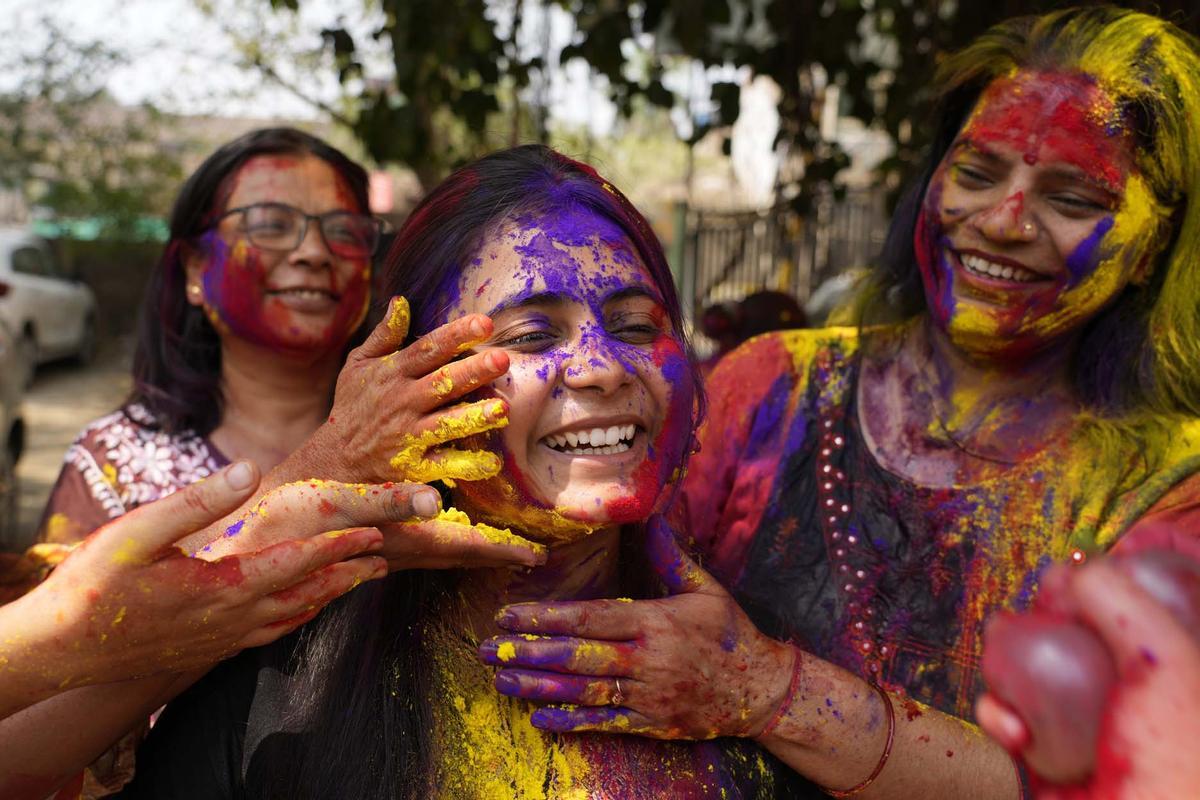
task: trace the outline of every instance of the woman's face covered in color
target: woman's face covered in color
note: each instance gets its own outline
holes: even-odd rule
[[[1080,73],[1021,72],[991,82],[934,175],[926,193],[914,244],[932,317],[962,351],[986,357],[1020,357],[1070,337],[1134,281],[1146,278],[1158,248],[1152,237],[1162,213],[1133,162],[1132,135],[1119,107],[1093,79]]]
[[[673,331],[658,289],[621,230],[605,219],[585,210],[569,210],[519,218],[488,238],[458,280],[446,320],[477,311],[494,319],[494,335],[482,348],[503,348],[510,356],[511,370],[489,390],[509,403],[511,421],[490,443],[505,459],[502,474],[488,481],[461,484],[457,490],[474,513],[494,522],[518,526],[531,537],[564,542],[603,526],[646,520],[680,465],[690,433],[694,386],[684,347]]]
[[[246,235],[244,214],[231,214],[205,234],[187,261],[188,284],[201,290],[188,289],[188,302],[202,306],[222,336],[232,335],[251,344],[290,354],[321,354],[342,348],[365,316],[370,296],[370,263],[368,258],[348,258],[332,253],[315,219],[309,221],[307,232],[299,246],[289,251],[267,250],[251,244]],[[313,155],[297,156],[261,156],[250,159],[236,173],[223,209],[235,209],[259,203],[281,203],[315,216],[332,211],[362,212],[344,180],[327,162]]]

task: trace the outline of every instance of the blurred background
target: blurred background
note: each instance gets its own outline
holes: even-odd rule
[[[117,407],[126,393],[135,308],[166,233],[165,217],[180,182],[216,146],[252,128],[293,124],[332,141],[372,169],[372,210],[398,225],[425,191],[456,166],[495,148],[537,141],[591,163],[645,211],[666,247],[702,356],[713,356],[755,331],[822,322],[879,250],[891,205],[920,157],[931,75],[940,55],[963,44],[1000,19],[1079,3],[990,0],[424,0],[0,0],[6,23],[0,34],[0,464],[0,550],[19,551],[30,542],[65,449],[84,423]],[[1194,0],[1120,4],[1154,11],[1196,34],[1200,7]]]

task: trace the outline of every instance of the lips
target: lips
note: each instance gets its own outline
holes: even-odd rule
[[[1012,284],[1027,284],[1044,283],[1054,279],[1032,270],[1013,260],[972,251],[952,251],[963,272],[968,276],[990,282],[1004,282]]]
[[[289,308],[299,311],[325,311],[336,306],[340,301],[339,295],[325,288],[299,286],[282,288],[267,289],[265,293],[269,297],[276,299]]]
[[[631,449],[636,438],[642,429],[636,423],[624,423],[607,425],[582,423],[546,436],[541,439],[540,443],[558,452],[571,455],[614,455],[626,452]]]

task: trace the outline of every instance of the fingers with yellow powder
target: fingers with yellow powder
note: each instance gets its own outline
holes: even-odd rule
[[[333,405],[326,423],[274,472],[289,480],[315,475],[351,482],[383,482],[389,480],[430,480],[441,477],[474,480],[495,474],[499,459],[486,455],[451,456],[445,465],[427,457],[428,448],[498,427],[497,408],[484,401],[446,408],[450,404],[500,379],[509,369],[508,355],[500,350],[463,355],[492,335],[492,320],[481,314],[468,315],[440,327],[406,346],[412,313],[403,297],[394,297],[385,316],[362,345],[350,352],[337,382]]]
[[[498,474],[502,465],[499,456],[487,451],[469,451],[454,449],[430,450],[448,442],[505,427],[508,423],[507,406],[503,400],[489,399],[452,407],[439,414],[433,429],[405,437],[401,450],[393,456],[390,462],[397,479],[421,482],[447,479],[456,480],[482,480]]]
[[[406,569],[439,569],[468,567],[535,566],[545,563],[547,551],[544,546],[525,539],[506,529],[500,529],[481,523],[473,523],[465,513],[452,508],[443,511],[433,520],[407,522],[382,527],[384,546],[381,552],[393,570]]]
[[[54,569],[47,579],[28,594],[0,608],[0,663],[6,666],[6,682],[0,693],[0,717],[70,687],[206,668],[243,648],[272,642],[316,614],[323,606],[362,582],[386,575],[387,562],[373,554],[384,544],[381,532],[369,527],[330,532],[319,515],[306,514],[299,504],[273,510],[279,524],[293,532],[291,538],[258,551],[235,554],[211,561],[187,556],[174,546],[179,539],[215,521],[247,498],[258,484],[258,471],[248,462],[238,462],[219,473],[156,502],[147,504],[97,530]]]

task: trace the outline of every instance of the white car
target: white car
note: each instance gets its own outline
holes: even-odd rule
[[[30,375],[35,365],[54,359],[71,356],[85,363],[94,355],[96,342],[96,302],[92,291],[76,277],[67,273],[58,262],[45,240],[25,230],[0,227],[0,319],[6,321]]]

